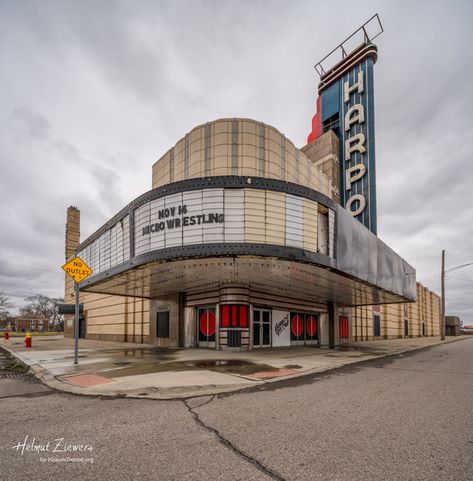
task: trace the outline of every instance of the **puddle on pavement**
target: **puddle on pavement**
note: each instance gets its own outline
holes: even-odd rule
[[[114,369],[106,371],[101,371],[100,375],[111,378],[137,375],[166,372],[173,372],[199,370],[208,370],[216,372],[233,374],[246,375],[253,374],[257,372],[273,372],[278,370],[278,368],[264,364],[240,360],[200,360],[198,361],[174,361],[161,363],[159,364],[155,363],[134,365],[122,368]]]
[[[136,349],[118,349],[98,351],[97,354],[103,355],[103,353],[111,354],[119,356],[124,356],[130,358],[148,358],[159,361],[167,361],[171,360],[175,358],[174,354],[175,350],[168,349],[150,348],[138,348]]]

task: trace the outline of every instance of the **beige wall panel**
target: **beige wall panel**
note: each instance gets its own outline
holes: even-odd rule
[[[161,160],[157,165],[155,171],[155,182],[156,186],[164,185],[165,184],[170,182],[170,169],[169,162],[165,163],[161,163]]]
[[[87,312],[87,319],[91,319],[98,316],[119,315],[125,315],[125,304],[123,303],[113,305],[101,307],[91,308],[84,306],[84,308]]]
[[[247,189],[245,191],[245,206],[244,210],[245,220],[245,242],[265,242],[265,190]]]
[[[181,158],[175,157],[174,172],[174,181],[184,180],[184,161],[183,156],[179,157]]]
[[[194,142],[192,142],[189,146],[189,154],[192,162],[192,156],[199,152],[199,160],[202,156],[201,153],[205,148],[204,142],[203,141],[199,139],[198,141]]]
[[[89,311],[106,307],[114,306],[119,305],[125,305],[126,298],[121,296],[111,296],[113,295],[103,297],[99,297],[93,298],[85,297],[84,294],[81,294],[81,301],[83,301]]]
[[[318,207],[316,202],[304,198],[304,206],[303,204],[304,212],[304,249],[315,252],[317,252],[317,217]]]
[[[87,309],[84,305],[84,312],[86,316],[87,322],[88,325],[95,324],[99,324],[101,321],[101,319],[109,319],[105,322],[117,322],[119,323],[127,321],[127,316],[129,317],[124,304],[120,305],[112,306],[94,309]]]
[[[185,147],[185,138],[183,138],[177,142],[175,146],[175,156],[179,155],[183,156],[184,155]]]
[[[258,132],[258,124],[254,121],[249,120],[247,119],[243,119],[239,124],[239,130],[244,134],[251,134],[256,135]]]
[[[266,160],[265,169],[265,177],[280,179],[280,169],[279,158],[277,158],[277,163],[270,161]],[[266,156],[268,155],[268,151],[266,151]],[[268,157],[265,158],[268,159]]]
[[[240,155],[246,156],[254,158],[254,162],[258,159],[259,162],[258,155],[258,151],[255,143],[251,145],[241,145],[239,151]]]
[[[231,121],[225,120],[219,120],[214,123],[213,124],[214,134],[217,135],[219,134],[231,132]]]
[[[229,159],[227,155],[221,155],[223,156],[218,156],[214,158],[214,163],[213,168],[215,172],[226,172],[230,167],[229,163]],[[216,174],[219,175],[223,175],[221,174]]]
[[[285,193],[266,191],[266,242],[272,244],[281,245],[285,245],[285,226],[286,222],[285,215]]]
[[[97,325],[91,326],[87,326],[87,335],[92,334],[99,334],[120,335],[125,335],[124,324],[116,325],[118,324],[111,324],[109,325]]]
[[[285,154],[287,160],[289,158],[294,159],[294,164],[295,162],[297,149],[295,147],[291,142],[287,140],[285,146],[286,153]],[[300,158],[305,157],[303,153],[299,151],[299,154]]]
[[[275,128],[268,126],[268,127],[266,130],[266,135],[270,140],[271,141],[277,144],[279,144],[282,136],[280,132],[275,129]]]
[[[333,197],[331,185],[319,169],[313,168],[311,176],[309,172],[310,164],[304,153],[299,151],[299,161],[296,166],[296,147],[277,130],[273,127],[265,125],[265,163],[264,172],[267,177],[281,179],[281,145],[284,145],[285,157],[283,168],[284,180],[300,183],[319,191],[328,196]],[[205,172],[203,164],[205,156],[205,131],[206,125],[211,125],[211,175],[231,175],[232,135],[232,125],[233,119],[222,119],[195,128],[187,136],[189,143],[189,177],[202,177]],[[247,119],[238,119],[239,160],[238,175],[260,175],[259,146],[260,123]],[[174,158],[173,181],[184,180],[184,173],[185,137],[176,144],[174,151]],[[170,169],[158,164],[170,164],[160,158],[153,168],[152,184],[153,188],[160,186],[170,181]],[[226,157],[227,173],[219,161],[215,161],[217,157]],[[193,156],[200,150],[198,166]],[[254,163],[249,160],[254,156]],[[325,147],[330,148],[329,141]],[[169,151],[164,155],[169,157]]]
[[[212,172],[212,175],[215,176],[219,176],[232,175],[231,172],[231,168],[227,166],[223,166],[219,168],[215,168]]]
[[[266,138],[265,141],[265,147],[269,152],[275,154],[280,160],[281,154],[281,141],[279,138],[278,141],[273,141]]]
[[[200,126],[196,128],[195,128],[190,132],[189,136],[189,140],[190,144],[197,143],[195,142],[200,142],[203,137],[205,133],[205,128],[204,126]]]
[[[250,171],[256,173],[258,168],[258,161],[254,155],[250,156],[251,155],[242,155],[244,156],[239,156],[239,166],[241,166],[242,175],[249,175],[245,172]],[[255,175],[256,174],[252,174],[250,175]]]
[[[296,169],[295,162],[291,162],[290,159],[285,158],[285,180],[289,182],[296,182]]]
[[[280,175],[280,172],[281,158],[279,153],[275,153],[267,150],[266,154],[269,156],[267,157],[269,161],[269,162],[275,166],[276,166],[278,175]]]
[[[205,149],[205,142],[203,137],[189,143],[189,152],[191,156],[194,153]]]
[[[239,142],[241,147],[256,146],[258,143],[258,137],[253,132],[252,134],[248,133],[240,132],[239,135]]]
[[[204,151],[198,151],[193,153],[190,158],[189,173],[190,177],[200,177],[204,175]]]
[[[214,145],[212,149],[211,148],[212,156],[217,158],[220,157],[231,157],[232,150],[231,148],[231,144],[227,143],[223,143],[218,145]]]

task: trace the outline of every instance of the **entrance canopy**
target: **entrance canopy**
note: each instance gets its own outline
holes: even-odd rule
[[[78,247],[77,255],[93,269],[94,274],[79,284],[84,291],[150,298],[181,292],[196,292],[214,289],[224,285],[243,285],[258,291],[323,303],[333,301],[348,306],[379,304],[414,301],[416,297],[415,270],[405,261],[344,209],[317,191],[291,183],[271,179],[235,177],[214,177],[178,182],[152,190],[135,200]]]
[[[283,296],[288,298],[293,297],[323,303],[332,301],[348,306],[406,302],[410,299],[376,287],[338,272],[330,267],[306,264],[299,262],[282,260],[273,258],[239,257],[212,258],[176,260],[167,262],[155,261],[112,275],[103,277],[80,287],[84,291],[137,297],[154,298],[178,292],[192,292],[207,291],[226,285],[243,285],[255,290]]]

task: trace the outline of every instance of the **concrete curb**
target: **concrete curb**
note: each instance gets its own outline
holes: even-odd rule
[[[204,386],[200,385],[188,386],[160,387],[153,386],[140,388],[127,391],[111,392],[97,390],[93,392],[87,392],[82,388],[58,379],[47,370],[16,351],[11,350],[3,344],[0,347],[22,364],[38,379],[47,386],[57,391],[88,397],[122,398],[164,400],[179,400],[211,395],[224,394],[242,391],[267,384],[275,383],[336,370],[346,366],[350,366],[415,351],[420,351],[444,344],[466,340],[469,336],[462,336],[457,338],[453,338],[427,345],[398,349],[388,353],[368,355],[362,359],[349,359],[327,366],[309,369],[291,374],[270,379],[260,380],[249,379],[244,376],[238,376],[247,381],[240,384],[226,385],[210,385]]]

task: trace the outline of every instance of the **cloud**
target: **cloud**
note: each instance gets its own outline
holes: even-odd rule
[[[380,237],[416,267],[419,281],[438,291],[440,251],[446,248],[448,267],[472,261],[471,246],[473,235],[471,149],[472,63],[467,61],[473,34],[469,24],[473,8],[468,1],[420,3],[379,1],[319,3],[306,0],[208,1],[112,2],[1,2],[0,11],[0,85],[0,218],[4,227],[0,232],[0,290],[15,291],[29,290],[60,295],[63,289],[60,268],[64,255],[64,229],[66,208],[72,204],[81,208],[83,239],[133,199],[151,187],[151,164],[196,124],[222,117],[249,117],[271,123],[301,147],[305,142],[314,110],[317,81],[312,65],[377,10],[386,30],[378,40],[379,59],[375,69],[377,180]],[[472,285],[466,280],[448,279],[448,311],[473,321],[473,308],[468,304]],[[23,273],[23,264],[36,260],[41,270],[31,277]],[[458,277],[473,278],[467,267]]]

